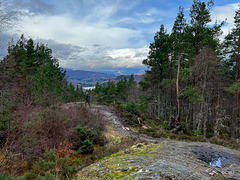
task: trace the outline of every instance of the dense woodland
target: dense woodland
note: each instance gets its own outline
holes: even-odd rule
[[[211,25],[210,11],[213,6],[212,0],[207,3],[198,0],[194,0],[189,16],[189,22],[185,17],[183,7],[179,7],[179,12],[171,30],[167,30],[162,23],[159,31],[154,35],[154,40],[149,47],[149,54],[143,62],[149,69],[145,74],[144,80],[139,83],[135,82],[132,74],[129,78],[122,76],[121,80],[116,84],[110,80],[103,84],[97,83],[94,90],[89,90],[92,103],[107,104],[116,104],[138,118],[137,123],[150,119],[154,122],[163,122],[165,129],[176,134],[181,132],[191,136],[200,136],[204,138],[230,138],[235,139],[240,137],[240,7],[235,13],[234,26],[230,33],[221,41],[221,28],[225,23]],[[62,108],[63,104],[70,102],[84,101],[84,92],[82,88],[69,83],[65,76],[65,71],[60,67],[57,59],[52,56],[52,51],[47,45],[35,42],[31,39],[27,39],[22,35],[15,44],[11,43],[8,48],[8,54],[0,62],[0,143],[1,147],[0,162],[0,170],[11,174],[20,175],[30,169],[27,179],[41,178],[54,179],[57,173],[60,179],[71,179],[77,171],[78,161],[71,161],[68,156],[73,150],[80,154],[92,152],[95,144],[102,145],[106,143],[101,133],[104,129],[101,116],[90,113],[86,107],[82,106],[76,107],[69,110]],[[56,164],[60,165],[60,173],[55,171]],[[42,173],[48,171],[45,167],[49,167],[51,171],[47,173]],[[0,177],[7,177],[7,174],[0,174]],[[64,166],[66,162],[70,164],[68,168]],[[45,158],[37,161],[40,156]],[[46,149],[55,149],[47,152]]]
[[[146,73],[144,80],[138,84],[134,84],[134,80],[123,78],[120,82],[115,85],[110,80],[107,84],[101,85],[97,84],[94,92],[98,101],[113,102],[124,103],[133,109],[137,109],[152,118],[168,122],[171,129],[176,132],[181,129],[188,134],[202,135],[205,137],[218,137],[219,135],[229,137],[236,138],[240,136],[239,98],[240,86],[239,74],[240,66],[239,62],[240,58],[240,8],[235,14],[234,27],[224,40],[220,42],[221,32],[221,28],[225,23],[210,25],[211,19],[210,11],[213,5],[212,1],[207,3],[199,1],[194,1],[189,15],[191,18],[189,24],[185,18],[183,7],[179,7],[179,12],[170,33],[169,34],[162,23],[160,30],[154,35],[154,40],[149,47],[149,55],[143,62],[149,69]]]

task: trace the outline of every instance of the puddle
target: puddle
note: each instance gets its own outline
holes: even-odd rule
[[[222,168],[222,164],[223,158],[219,157],[214,159],[210,162],[209,161],[209,165],[215,167]]]
[[[219,153],[211,149],[205,148],[195,148],[193,151],[197,158],[207,163],[211,166],[220,168],[224,168],[225,167],[227,163],[231,162],[232,157],[228,157],[226,153]]]

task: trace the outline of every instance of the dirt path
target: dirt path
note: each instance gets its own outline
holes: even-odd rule
[[[140,158],[141,161],[145,161],[148,163],[140,163],[141,165],[130,162],[129,163],[140,167],[140,174],[136,175],[142,179],[148,178],[153,179],[162,179],[160,178],[155,178],[161,175],[154,176],[154,172],[158,172],[160,168],[166,175],[160,177],[170,177],[173,179],[240,179],[240,152],[221,146],[209,143],[195,142],[187,142],[170,140],[155,138],[147,137],[134,132],[129,128],[124,126],[121,120],[118,115],[107,106],[99,105],[92,105],[90,109],[94,112],[99,112],[102,114],[107,125],[113,126],[115,130],[119,132],[124,136],[135,138],[152,143],[161,144],[161,149],[153,154],[158,156],[154,159],[143,157]],[[94,169],[94,171],[102,171],[100,167],[98,169]],[[138,161],[140,157],[133,161]],[[151,165],[151,170],[149,169],[149,165]],[[179,178],[172,178],[174,177],[181,177]],[[151,172],[150,174],[145,172]]]

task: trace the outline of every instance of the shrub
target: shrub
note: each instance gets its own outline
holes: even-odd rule
[[[88,152],[92,153],[94,149],[93,142],[91,140],[87,139],[86,139],[82,142],[81,151],[83,153],[88,153]]]
[[[0,179],[5,180],[14,180],[14,177],[5,173],[0,173]]]
[[[69,155],[70,149],[66,146],[77,147],[76,150],[77,150],[84,145],[83,150],[84,152],[88,151],[92,152],[93,148],[93,144],[97,144],[104,145],[106,142],[101,134],[105,127],[100,113],[91,111],[82,105],[72,104],[66,104],[62,106],[52,106],[47,108],[40,106],[30,109],[19,111],[15,118],[12,120],[11,128],[8,132],[7,140],[5,144],[8,149],[8,154],[4,154],[7,161],[1,162],[0,171],[10,172],[15,175],[23,173],[26,168],[30,168],[29,166],[40,157],[42,157],[46,149],[55,149],[59,146],[60,142],[64,142],[66,140],[67,143],[63,143],[62,146],[61,151],[57,151],[58,155],[64,158],[64,155]],[[88,138],[92,143],[83,142]],[[24,163],[27,164],[25,168],[20,165]],[[79,125],[81,128],[75,128]],[[0,140],[2,135],[0,131]],[[16,154],[19,156],[12,156]],[[5,167],[12,167],[8,169]]]
[[[78,133],[81,139],[82,140],[89,139],[94,136],[98,134],[93,130],[93,129],[86,126],[82,127],[79,125],[78,124],[77,129]]]
[[[193,136],[200,136],[201,134],[201,130],[193,130]]]
[[[83,127],[79,125],[77,127],[78,134],[80,139],[80,141],[76,143],[75,148],[76,150],[79,149],[78,153],[88,153],[88,152],[92,153],[94,149],[93,142],[94,137],[96,137],[99,135],[94,131],[93,130],[93,129],[86,126]]]
[[[129,101],[131,102],[127,102],[125,105],[121,106],[126,110],[132,113],[133,114],[137,114],[138,110],[138,104],[133,101]]]
[[[26,180],[26,177],[24,176],[15,178],[14,176],[6,174],[7,173],[1,173],[0,171],[0,179],[3,180]]]
[[[165,130],[169,130],[169,122],[165,120],[163,123],[163,126]]]
[[[58,157],[53,149],[48,151],[46,151],[43,157],[44,158],[39,158],[39,160],[33,166],[31,170],[27,173],[26,177],[30,179],[37,179],[44,180],[42,179],[51,180],[58,179],[62,180],[69,179],[73,179],[75,176],[77,172],[77,166],[81,164],[79,160],[78,159],[74,160],[73,160],[68,156],[62,157]]]

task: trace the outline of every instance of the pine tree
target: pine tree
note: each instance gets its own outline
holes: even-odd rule
[[[149,81],[151,82],[153,86],[160,86],[160,84],[163,80],[164,79],[169,78],[169,54],[171,51],[171,42],[169,36],[169,35],[165,29],[163,23],[160,28],[160,31],[155,34],[153,43],[151,43],[149,49],[150,49],[148,57],[143,62],[143,64],[148,66],[152,70],[146,72],[149,77]]]
[[[174,23],[174,25],[172,29],[172,33],[171,36],[173,39],[173,60],[176,60],[177,58],[177,72],[176,85],[177,103],[177,115],[175,119],[176,122],[174,123],[175,125],[180,124],[180,110],[181,106],[180,97],[180,81],[181,63],[181,58],[183,61],[184,57],[184,40],[184,35],[186,27],[187,26],[185,17],[184,16],[183,9],[180,5],[179,10],[179,12]],[[180,129],[180,126],[179,127]]]
[[[232,84],[228,89],[228,91],[234,94],[235,94],[235,99],[237,111],[237,113],[234,112],[232,113],[237,115],[235,116],[239,116],[240,112],[239,113],[240,109],[239,107],[240,105],[239,99],[240,87],[240,55],[240,5],[238,9],[235,13],[234,20],[234,27],[230,33],[225,37],[225,40],[223,44],[226,53],[229,57],[229,61],[228,62],[230,74],[232,75],[232,78],[231,79],[233,83]]]

